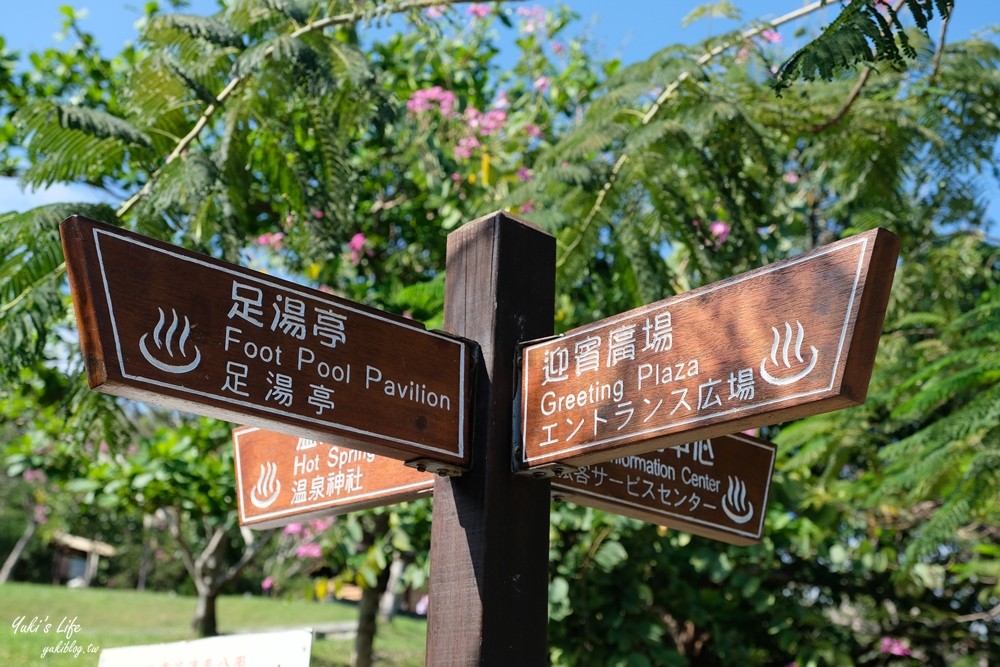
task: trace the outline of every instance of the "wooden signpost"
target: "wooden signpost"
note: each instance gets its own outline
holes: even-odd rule
[[[474,345],[462,339],[425,329],[419,324],[271,276],[249,270],[78,216],[62,222],[61,233],[90,386],[111,394],[319,440],[329,440],[433,469],[454,472],[469,465],[469,404]]]
[[[711,437],[859,404],[865,398],[896,263],[898,238],[879,228],[789,259],[582,327],[554,339],[526,346],[522,353],[519,434],[515,464],[521,472],[583,464],[648,451],[694,439]]]
[[[427,665],[543,665],[547,663],[547,569],[550,494],[739,544],[760,539],[775,451],[771,444],[730,433],[863,402],[899,251],[897,238],[882,229],[871,232],[544,340],[553,326],[555,238],[538,228],[499,211],[468,224],[448,236],[444,333],[427,331],[413,322],[76,216],[61,224],[63,243],[90,385],[101,391],[285,433],[285,444],[268,444],[256,428],[236,430],[242,522],[258,527],[427,492],[428,480],[394,460],[435,472]],[[390,457],[386,472],[367,453]]]
[[[699,441],[641,455],[624,457],[569,471],[550,480],[554,500],[568,501],[738,545],[752,544],[761,541],[776,448],[772,443],[745,435],[734,435]],[[251,427],[233,429],[240,524],[257,530],[430,496],[434,486],[434,474],[421,472],[390,458]]]
[[[336,515],[368,508],[408,501],[431,494],[435,475],[406,466],[402,462],[363,451],[252,427],[242,427],[233,430],[239,519],[241,524],[256,529],[265,529],[322,516]]]

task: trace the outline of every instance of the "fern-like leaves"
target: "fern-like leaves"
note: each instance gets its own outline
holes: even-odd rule
[[[900,21],[900,16],[892,6],[881,0],[856,0],[845,7],[838,16],[818,37],[796,52],[780,66],[773,83],[775,90],[781,92],[797,80],[832,80],[841,73],[863,63],[872,66],[883,64],[900,71],[906,68],[907,60],[915,57],[916,53]],[[936,14],[944,20],[949,18],[953,3],[949,0],[906,0],[906,5],[918,29],[926,33],[929,23]]]
[[[110,222],[115,222],[114,209],[102,204],[52,204],[21,213],[0,213],[0,338],[5,342],[0,348],[0,371],[11,378],[21,369],[36,363],[42,356],[51,331],[66,319],[68,311],[63,289],[64,261],[58,230],[59,222],[75,213]]]

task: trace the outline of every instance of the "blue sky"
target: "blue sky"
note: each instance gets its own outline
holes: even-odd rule
[[[732,0],[743,13],[742,24],[720,19],[701,20],[683,29],[681,20],[705,1],[696,0],[562,0],[581,17],[577,29],[588,32],[599,56],[622,58],[626,62],[643,60],[664,46],[681,42],[690,43],[740,27],[756,19],[771,20],[810,3],[802,0]],[[108,53],[114,53],[125,43],[137,37],[136,21],[142,16],[143,0],[6,0],[0,20],[0,33],[10,50],[26,52],[61,46],[56,37],[64,18],[58,9],[65,5],[88,10],[82,26],[96,35],[98,41]],[[963,39],[992,25],[1000,25],[1000,3],[993,0],[958,0],[948,31],[950,41]],[[84,199],[93,200],[98,194],[64,186],[56,186],[44,193],[23,193],[13,180],[0,178],[0,210],[23,210],[46,202]],[[789,37],[797,28],[818,29],[837,16],[839,2],[781,30]],[[202,14],[213,13],[217,8],[217,0],[191,0],[188,12]],[[527,4],[540,4],[551,7],[561,4],[554,0],[527,0]],[[1000,203],[994,202],[991,208],[994,218],[1000,217]]]

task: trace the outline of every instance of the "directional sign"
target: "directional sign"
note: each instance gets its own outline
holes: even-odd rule
[[[752,544],[761,540],[775,457],[776,446],[770,442],[743,435],[732,435],[697,441],[640,455],[631,455],[565,472],[551,479],[553,494],[563,499],[738,545]]]
[[[695,442],[566,471],[551,480],[553,497],[739,545],[761,541],[776,448],[775,444],[742,434]],[[251,427],[241,427],[233,430],[240,525],[261,529],[411,500],[433,494],[435,475],[408,467],[399,461],[356,450]]]
[[[317,440],[324,440],[403,460],[427,459],[452,468],[467,468],[472,343],[422,328],[419,324],[287,281],[210,258],[80,217],[71,217],[61,224],[62,239],[90,386],[108,393]]]
[[[865,398],[898,253],[898,239],[889,232],[879,229],[656,303],[573,330],[563,336],[525,347],[522,352],[519,433],[514,466],[523,471],[557,463],[582,465],[858,404]]]
[[[435,475],[408,467],[396,459],[381,457],[371,453],[250,427],[242,427],[233,430],[240,525],[263,529],[323,516],[331,516],[372,507],[408,501],[432,493]]]

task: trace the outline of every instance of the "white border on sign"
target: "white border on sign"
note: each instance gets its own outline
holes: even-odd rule
[[[850,239],[832,247],[801,258],[794,258],[771,268],[764,267],[747,275],[735,277],[718,286],[709,285],[703,288],[668,299],[671,306],[695,298],[779,271],[837,252],[860,245],[856,272],[850,294],[829,384],[824,387],[730,409],[616,436],[612,436],[570,447],[553,448],[552,453],[544,453],[531,457],[527,456],[527,410],[522,410],[521,438],[524,443],[522,457],[524,463],[551,459],[554,455],[563,458],[570,453],[584,451],[606,444],[647,435],[651,436],[662,431],[719,417],[759,408],[830,391],[835,383],[863,268],[863,261],[868,241],[866,236],[859,239]],[[663,302],[656,302],[588,326],[575,330],[568,336],[558,338],[534,348],[529,347],[524,350],[524,364],[528,366],[528,358],[532,351],[555,345],[577,336],[599,329],[610,327],[622,321],[637,317],[647,310],[664,306]],[[524,373],[521,378],[525,405],[530,405],[528,374]]]
[[[249,522],[256,523],[264,520],[304,514],[311,510],[332,509],[351,504],[370,498],[375,498],[392,493],[398,493],[426,486],[427,481],[433,482],[433,474],[428,473],[429,480],[381,489],[381,490],[354,495],[333,501],[329,500],[316,502],[309,504],[299,504],[291,508],[266,513],[256,514],[252,517],[247,516],[244,509],[245,504],[241,500],[238,504],[241,522],[245,523]],[[235,460],[237,483],[237,488],[242,495],[243,485],[242,462],[239,453],[238,443],[239,437],[262,429],[255,427],[242,427],[234,430],[232,435],[236,449]],[[402,461],[397,461],[401,467],[405,465]]]
[[[464,458],[465,412],[465,373],[467,349],[466,343],[434,332],[406,325],[373,312],[330,301],[295,288],[278,284],[266,278],[247,274],[225,266],[219,266],[211,262],[193,258],[106,230],[93,228],[94,240],[112,326],[116,352],[122,377],[156,386],[169,388],[182,392],[277,415],[287,419],[290,413],[275,408],[216,394],[205,392],[139,375],[132,375],[125,371],[123,353],[99,236],[103,235],[181,260],[262,284],[271,288],[329,304],[341,309],[381,321],[406,330],[429,335],[449,343],[458,345],[460,350],[458,410],[458,452],[408,440],[298,414],[293,415],[295,419],[316,424],[328,428],[333,427],[344,431],[368,436],[374,439],[404,444],[423,451],[444,454],[450,457]]]

